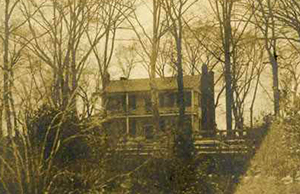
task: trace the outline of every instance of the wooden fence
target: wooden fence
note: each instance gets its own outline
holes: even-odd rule
[[[215,132],[213,137],[202,136],[202,134],[206,134],[210,132],[207,131],[203,132],[195,133],[193,138],[194,142],[194,146],[197,154],[243,154],[252,153],[255,148],[254,140],[249,136],[248,131],[244,130],[232,130],[229,134],[228,131],[219,130]],[[172,155],[173,151],[173,142],[169,140],[173,138],[167,138],[169,139],[164,139],[149,141],[140,141],[138,142],[134,141],[130,141],[119,143],[116,147],[112,148],[112,152],[120,153],[126,155],[133,155],[146,156],[151,155],[156,157],[163,156],[168,156]]]

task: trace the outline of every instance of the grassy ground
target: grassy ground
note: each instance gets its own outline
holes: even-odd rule
[[[256,152],[255,156],[252,159],[245,175],[240,178],[240,182],[236,190],[235,194],[296,194],[300,194],[300,168],[299,145],[299,129],[300,125],[298,116],[287,119],[276,121],[272,124],[268,133],[260,147]]]

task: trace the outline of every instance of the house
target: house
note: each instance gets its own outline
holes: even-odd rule
[[[123,79],[110,81],[105,90],[105,103],[108,116],[112,118],[107,124],[109,128],[113,132],[121,133],[122,134],[126,133],[133,137],[142,136],[147,138],[151,138],[153,134],[151,105],[150,86],[150,79],[133,79],[129,80],[122,78]],[[162,131],[166,131],[175,127],[177,122],[176,121],[178,117],[177,94],[177,81],[175,77],[169,77],[165,78],[156,78],[155,81],[157,87],[159,103],[160,123],[160,127]],[[194,131],[198,131],[201,123],[200,96],[200,75],[183,77],[185,102],[186,108],[186,116],[187,120],[186,123]]]

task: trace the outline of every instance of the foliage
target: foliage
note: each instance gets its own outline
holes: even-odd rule
[[[24,126],[24,133],[18,133],[11,139],[7,137],[3,139],[4,145],[0,146],[2,155],[0,162],[2,169],[5,173],[1,173],[0,191],[3,193],[40,193],[44,192],[53,193],[68,193],[73,192],[78,193],[86,192],[92,188],[96,183],[104,179],[103,167],[104,163],[102,160],[103,154],[106,150],[105,139],[100,138],[99,127],[88,121],[81,121],[75,116],[73,112],[60,111],[47,106],[42,106],[36,111],[30,114],[26,113],[26,123]]]
[[[44,152],[44,159],[47,159],[50,155],[54,142],[57,131],[60,129],[59,138],[63,145],[59,151],[56,156],[57,162],[61,164],[70,162],[75,160],[89,157],[89,148],[87,144],[83,130],[84,125],[81,125],[77,117],[71,112],[65,115],[58,110],[46,106],[42,106],[35,112],[30,116],[29,115],[27,119],[28,135],[32,144],[37,147],[41,147],[46,138],[46,144]]]
[[[127,161],[138,168],[133,167],[125,177],[122,177],[122,179],[116,180],[112,183],[108,191],[112,193],[116,193],[122,189],[129,193],[188,193],[192,194],[201,193],[215,193],[217,185],[214,182],[209,176],[208,166],[210,166],[210,162],[207,160],[208,158],[202,160],[192,162],[190,165],[186,165],[181,161],[176,158],[152,158],[137,160],[124,159],[121,165],[124,166],[128,165]],[[137,170],[130,171],[133,169],[139,169]]]
[[[243,194],[245,190],[250,191],[253,193],[294,193],[299,190],[300,186],[299,180],[300,174],[300,148],[299,144],[300,138],[300,122],[299,124],[300,115],[293,110],[293,114],[289,114],[283,118],[279,118],[272,123],[268,132],[261,146],[252,160],[246,174],[241,178],[241,183],[237,188],[237,193]]]

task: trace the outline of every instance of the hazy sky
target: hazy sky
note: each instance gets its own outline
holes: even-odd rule
[[[151,35],[152,21],[152,1],[146,0],[141,0],[139,1],[140,3],[137,12],[138,17],[142,25],[146,27],[144,28],[149,31],[149,35]],[[193,10],[191,10],[191,13],[196,16],[202,18],[206,18],[206,16],[211,15],[212,15],[212,11],[208,2],[208,0],[198,0],[198,1],[194,6]],[[115,45],[123,45],[128,43],[132,43],[135,38],[136,42],[137,40],[136,36],[133,31],[129,30],[122,30],[118,32],[117,40],[117,44]],[[142,78],[147,77],[149,76],[147,71],[143,66],[138,64],[134,70],[132,72],[130,76],[132,78]],[[113,79],[117,79],[122,76],[123,76],[118,66],[117,64],[116,66],[117,61],[115,59],[113,67],[110,69],[112,76]]]

